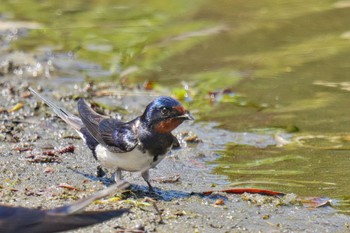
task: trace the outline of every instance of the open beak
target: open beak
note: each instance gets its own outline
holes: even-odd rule
[[[184,120],[194,120],[193,116],[189,113],[191,112],[186,111],[183,115],[180,115],[175,118],[180,118]]]

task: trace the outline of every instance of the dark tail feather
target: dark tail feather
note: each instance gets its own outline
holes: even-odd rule
[[[68,205],[50,210],[42,210],[19,207],[0,206],[0,232],[13,233],[45,233],[65,231],[100,223],[128,212],[128,209],[112,210],[106,211],[86,212],[78,213],[93,201],[112,194],[119,190],[125,189],[129,185],[126,181],[120,184],[114,184],[105,189],[99,191],[85,198]]]
[[[92,225],[103,222],[122,215],[123,214],[129,211],[126,209],[103,211],[85,212],[76,214],[60,215],[51,215],[46,212],[48,211],[18,207],[14,207],[0,206],[0,232],[13,233],[47,233],[64,231],[71,230]]]
[[[57,232],[70,230],[88,226],[103,222],[111,219],[116,217],[120,217],[123,214],[129,211],[126,209],[120,209],[122,210],[99,211],[89,212],[85,212],[77,214],[62,216],[56,216],[46,215],[39,224],[24,227],[15,233],[21,232],[26,233],[30,232],[33,233],[40,233]]]
[[[129,211],[126,209],[120,209],[122,210],[99,211],[89,212],[85,212],[77,214],[62,216],[54,216],[46,215],[42,222],[38,225],[32,228],[32,231],[28,231],[28,228],[24,229],[24,232],[56,232],[69,230],[92,225],[106,221],[119,216]]]

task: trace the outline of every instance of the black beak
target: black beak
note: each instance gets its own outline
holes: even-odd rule
[[[182,115],[176,117],[184,120],[194,120],[193,116],[190,114],[191,113],[187,111]]]

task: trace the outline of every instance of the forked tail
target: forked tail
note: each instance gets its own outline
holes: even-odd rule
[[[49,106],[60,118],[75,129],[75,130],[80,131],[80,129],[84,126],[82,120],[78,117],[74,115],[68,111],[61,107],[53,103],[54,102],[50,100],[40,95],[40,94],[30,87],[29,88],[30,92],[36,95],[37,96]]]

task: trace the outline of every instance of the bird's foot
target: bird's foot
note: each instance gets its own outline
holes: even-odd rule
[[[106,174],[106,173],[100,165],[98,167],[97,165],[96,177],[100,178],[105,176]]]
[[[154,192],[154,190],[152,186],[148,180],[145,180],[148,186],[149,192]]]

